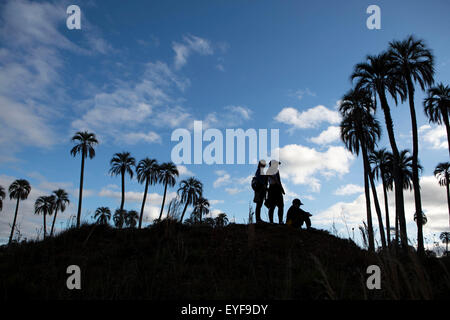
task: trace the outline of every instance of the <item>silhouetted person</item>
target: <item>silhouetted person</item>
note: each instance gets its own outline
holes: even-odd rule
[[[261,216],[261,209],[267,194],[267,177],[262,170],[265,168],[266,164],[265,160],[260,160],[254,177],[252,181],[252,187],[254,191],[254,198],[253,202],[256,203],[256,207],[255,212],[256,223],[262,223]]]
[[[295,228],[301,228],[304,222],[306,225],[307,229],[310,229],[311,225],[310,216],[312,216],[310,213],[303,210],[299,207],[304,204],[298,199],[294,199],[291,206],[288,211],[287,214],[286,224],[291,226]]]
[[[275,160],[269,161],[269,166],[268,173],[269,173],[272,167],[276,170],[276,174],[268,174],[268,179],[269,184],[268,193],[267,199],[265,203],[269,210],[269,217],[270,223],[273,223],[273,218],[275,207],[279,208],[278,209],[278,216],[279,224],[283,224],[283,217],[284,201],[283,196],[285,193],[284,189],[282,185],[278,169],[278,165],[282,163]]]

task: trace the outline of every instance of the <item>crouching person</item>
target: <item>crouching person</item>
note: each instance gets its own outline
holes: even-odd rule
[[[294,199],[292,203],[292,205],[289,209],[287,213],[287,217],[286,224],[295,228],[301,228],[304,222],[306,224],[306,228],[309,229],[311,228],[311,224],[310,217],[312,216],[310,213],[303,210],[299,207],[304,204],[298,199]]]

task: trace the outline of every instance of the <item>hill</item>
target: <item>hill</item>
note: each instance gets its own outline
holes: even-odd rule
[[[96,225],[85,225],[78,229],[69,229],[53,238],[42,241],[24,242],[0,249],[0,293],[2,299],[171,299],[380,299],[403,298],[448,298],[450,283],[447,271],[450,264],[448,259],[427,258],[420,262],[413,254],[402,257],[394,257],[385,253],[372,254],[360,248],[353,241],[337,238],[322,230],[294,230],[286,226],[272,225],[247,225],[231,224],[223,228],[215,228],[205,225],[190,226],[163,222],[141,230],[129,229],[118,230],[108,226]],[[374,264],[381,266],[382,290],[370,290],[366,289],[367,267]],[[68,290],[66,286],[67,275],[66,270],[69,265],[78,265],[81,269],[81,290]]]

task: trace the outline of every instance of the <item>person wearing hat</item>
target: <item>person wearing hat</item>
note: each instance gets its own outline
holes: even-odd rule
[[[304,204],[298,199],[297,198],[292,201],[292,205],[289,209],[287,213],[287,215],[286,224],[295,228],[301,228],[305,221],[307,229],[311,229],[311,224],[310,217],[312,216],[310,213],[303,210],[299,207]]]
[[[256,223],[260,223],[263,222],[261,218],[261,209],[264,202],[266,198],[267,192],[267,177],[264,173],[264,169],[266,165],[266,160],[259,160],[258,167],[256,173],[252,180],[252,187],[254,191],[254,197],[253,202],[256,203],[255,215]]]
[[[278,209],[278,216],[279,224],[283,224],[283,217],[284,201],[283,196],[285,193],[284,189],[282,185],[278,168],[281,162],[275,160],[269,161],[269,168],[267,171],[269,185],[267,198],[265,202],[266,207],[269,209],[269,217],[270,223],[273,223],[273,218],[275,207],[279,208]]]

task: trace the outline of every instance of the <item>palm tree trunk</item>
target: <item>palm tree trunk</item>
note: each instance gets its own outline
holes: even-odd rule
[[[395,190],[396,214],[399,220],[400,236],[401,243],[403,248],[407,248],[408,244],[408,240],[407,235],[405,214],[404,210],[403,187],[403,182],[400,175],[399,166],[399,151],[395,140],[395,136],[393,126],[393,121],[390,112],[389,105],[388,105],[384,90],[379,90],[378,92],[380,100],[385,117],[386,126],[394,160],[393,170]]]
[[[377,193],[376,188],[373,177],[369,167],[368,173],[372,190],[372,193],[376,210],[378,220],[380,236],[383,250],[384,249],[386,249],[386,240],[384,226],[383,224],[381,211],[380,207]]]
[[[13,236],[16,222],[17,214],[18,214],[19,202],[20,198],[18,196],[17,200],[15,212],[15,214],[12,226],[10,235],[8,244],[10,244],[12,241]]]
[[[43,212],[43,217],[44,229],[43,227],[44,231],[44,239],[46,239],[46,214],[47,213]]]
[[[188,206],[189,201],[186,200],[186,203],[181,216],[180,222],[182,222],[186,211]]]
[[[419,254],[423,255],[424,253],[423,232],[422,209],[419,178],[418,165],[418,133],[416,116],[414,102],[414,87],[410,78],[408,78],[408,94],[410,109],[412,127],[413,147],[412,172],[413,174],[412,179],[413,183],[415,204],[417,231],[417,239],[418,245],[417,249]]]
[[[365,189],[366,207],[367,214],[368,236],[368,243],[369,247],[368,249],[373,252],[375,251],[374,238],[371,209],[370,200],[370,195],[368,177],[368,161],[363,151],[364,174],[364,185]]]
[[[386,222],[386,226],[387,234],[386,232],[387,238],[387,243],[389,247],[390,245],[390,224],[389,211],[388,198],[386,185],[384,179],[384,175],[383,171],[381,172],[382,176],[382,180],[384,197],[385,205]]]
[[[149,182],[149,180],[147,177],[146,182],[144,192],[143,200],[140,213],[138,229],[141,229],[143,216],[145,205],[147,194]]]
[[[125,196],[125,172],[123,169],[121,173],[122,187],[122,192],[121,201],[120,210],[122,211],[124,206]]]
[[[165,183],[163,198],[163,201],[162,202],[160,214],[158,220],[161,220],[164,206],[166,197],[167,185],[167,183]]]
[[[448,111],[443,108],[442,107],[441,112],[446,129],[448,144],[449,154],[450,156],[450,123],[448,113]]]
[[[53,236],[54,227],[57,215],[58,210],[56,207],[54,216],[51,229],[50,237]]]
[[[84,150],[82,152],[81,170],[80,179],[79,196],[79,200],[77,216],[77,228],[81,227],[80,226],[81,218],[82,198],[84,174],[85,157],[86,157]]]
[[[395,237],[396,245],[398,245],[399,233],[398,217],[397,212],[395,215]]]

